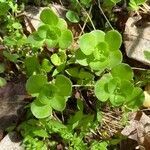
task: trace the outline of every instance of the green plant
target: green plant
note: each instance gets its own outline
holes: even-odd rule
[[[129,5],[131,8],[132,9],[136,11],[138,10],[141,5],[145,4],[147,0],[130,0]]]
[[[45,47],[50,48],[55,48],[57,51],[52,52],[49,58],[42,58],[42,63],[39,62],[38,54],[42,53],[36,50],[32,56],[26,58],[25,63],[26,72],[29,77],[26,84],[26,88],[29,94],[33,96],[34,100],[31,104],[31,112],[36,118],[49,118],[48,122],[45,120],[43,124],[45,126],[51,127],[51,131],[47,131],[46,127],[42,127],[39,133],[43,131],[44,135],[56,133],[60,135],[64,140],[68,140],[71,142],[69,148],[73,147],[77,149],[86,149],[86,143],[82,142],[83,137],[87,134],[92,126],[91,122],[94,120],[94,115],[85,115],[83,112],[83,105],[80,99],[78,99],[78,111],[76,111],[74,115],[70,116],[65,127],[60,121],[56,126],[53,120],[52,119],[55,112],[59,112],[63,113],[66,108],[68,98],[72,98],[74,87],[82,87],[85,89],[90,89],[100,102],[106,103],[109,99],[110,106],[117,107],[124,107],[129,110],[137,109],[142,105],[144,97],[142,90],[138,87],[135,87],[133,81],[133,71],[129,65],[122,63],[122,55],[119,49],[122,43],[122,39],[120,33],[114,29],[106,33],[100,30],[95,30],[84,34],[78,39],[79,48],[72,50],[69,47],[73,41],[73,37],[71,31],[67,29],[67,25],[64,20],[55,15],[53,11],[49,9],[44,9],[40,16],[42,23],[38,30],[28,37],[28,40],[32,47],[41,48],[41,51],[44,51]],[[37,142],[33,139],[32,135],[28,136],[27,130],[25,143],[29,142],[32,146],[33,143],[39,144],[42,148],[43,143]],[[91,148],[96,148],[99,144],[104,146],[104,150],[108,145],[104,142],[97,144],[93,144]],[[77,139],[75,129],[81,129]],[[51,73],[52,77],[51,79],[47,78],[47,73]],[[95,76],[99,79],[97,81],[93,80]],[[77,143],[83,146],[75,146]],[[33,128],[31,133],[35,131],[34,126]],[[66,128],[63,131],[61,127]],[[53,18],[53,21],[48,17]],[[101,108],[97,108],[98,111]],[[55,128],[52,127],[55,125]]]
[[[63,147],[74,150],[85,150],[89,148],[94,150],[105,149],[112,143],[106,139],[101,141],[94,139],[87,141],[86,137],[90,137],[92,132],[95,136],[103,121],[103,116],[101,112],[106,103],[112,109],[121,108],[123,113],[130,111],[137,110],[143,104],[144,96],[142,89],[134,84],[134,75],[131,67],[127,64],[123,63],[122,56],[120,49],[122,42],[122,35],[116,30],[111,30],[107,32],[100,30],[94,30],[88,33],[81,35],[77,41],[74,38],[72,32],[68,29],[68,25],[64,19],[58,17],[52,10],[47,8],[42,11],[40,15],[41,24],[38,29],[27,37],[24,35],[22,26],[16,18],[16,14],[18,11],[18,5],[7,2],[1,2],[6,11],[0,15],[9,14],[6,19],[7,25],[6,31],[3,37],[3,44],[8,47],[3,52],[4,61],[14,64],[19,71],[27,76],[26,87],[28,94],[32,96],[32,100],[27,109],[28,111],[26,120],[18,128],[24,138],[23,143],[26,149],[41,149],[46,150],[47,148],[56,149],[59,144]],[[80,8],[84,9],[89,8],[92,2],[91,0],[84,0],[80,1],[74,0],[72,2],[77,9],[67,11],[66,17],[72,22],[75,23],[79,22],[80,18],[77,14],[80,13]],[[113,7],[113,6],[121,0],[110,0],[106,2]],[[0,73],[5,73],[5,64],[1,63],[0,66]],[[4,79],[0,77],[0,87],[6,84]],[[11,16],[9,13],[10,8],[13,10]],[[77,48],[71,45],[77,43]],[[94,101],[95,102],[94,109],[93,106]],[[71,102],[72,107],[69,106]],[[10,72],[13,70],[11,67]]]

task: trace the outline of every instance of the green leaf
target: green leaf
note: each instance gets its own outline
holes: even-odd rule
[[[134,86],[130,81],[126,80],[122,80],[121,82],[120,89],[121,93],[125,95],[126,97],[132,94],[132,92],[134,88]]]
[[[60,58],[59,58],[58,54],[54,53],[56,54],[52,54],[50,60],[51,58],[51,62],[56,66],[58,66],[62,63]]]
[[[44,85],[47,83],[47,79],[46,76],[45,76],[41,74],[39,74],[35,75],[29,76],[31,77],[27,80],[26,85],[26,89],[29,94],[36,94],[36,95],[40,93],[41,89],[43,86]]]
[[[80,37],[79,40],[79,46],[81,50],[85,55],[89,55],[92,54],[97,43],[96,39],[94,35],[89,33],[86,33]]]
[[[96,96],[99,100],[103,102],[107,101],[107,99],[108,99],[110,94],[109,93],[108,88],[108,84],[107,84],[112,78],[110,74],[105,74],[101,79],[97,81],[95,85],[94,92]]]
[[[39,27],[37,31],[37,35],[38,34],[40,38],[45,39],[47,36],[47,31],[50,29],[48,25],[43,25]]]
[[[105,36],[105,41],[108,43],[110,51],[116,50],[120,50],[119,49],[122,43],[122,39],[121,35],[118,31],[114,30],[110,30],[112,31],[108,31]]]
[[[21,29],[22,27],[20,23],[18,22],[14,22],[12,25],[14,29]]]
[[[146,59],[150,60],[150,51],[144,51],[144,55]]]
[[[67,57],[66,52],[62,50],[63,51],[59,51],[58,54],[60,58],[62,64],[65,63],[66,63]]]
[[[105,42],[99,42],[99,43],[96,47],[93,53],[95,60],[97,60],[104,61],[108,58],[109,54],[108,44]]]
[[[66,69],[66,72],[71,76],[77,78],[79,78],[79,68],[77,67],[71,67],[73,68]]]
[[[87,8],[89,6],[92,0],[80,0],[81,4],[85,5]]]
[[[109,56],[109,60],[108,58],[109,64],[108,66],[111,68],[112,68],[121,63],[123,58],[122,59],[122,54],[120,50],[116,50],[118,51],[110,51]]]
[[[31,103],[31,111],[35,117],[40,119],[41,118],[45,118],[51,115],[52,113],[52,109],[50,105],[44,105],[37,100],[35,100],[35,101]]]
[[[113,77],[117,77],[121,79],[122,80],[132,80],[133,79],[133,75],[134,75],[132,70],[130,66],[127,64],[122,63],[118,65],[113,68],[112,67],[111,73]]]
[[[122,0],[111,0],[112,2],[116,4],[117,3],[121,1]]]
[[[128,95],[126,103],[127,106],[132,109],[137,109],[141,106],[143,105],[144,99],[144,94],[142,89],[138,87],[135,87],[132,92],[132,94]]]
[[[46,130],[44,129],[39,129],[41,128],[37,129],[35,127],[35,131],[34,129],[33,132],[34,136],[36,136],[44,138],[48,138],[49,136]]]
[[[146,1],[147,0],[130,0],[129,5],[133,10],[138,10],[140,5],[144,4]]]
[[[72,92],[72,84],[69,78],[68,78],[63,75],[57,75],[55,82],[55,84],[58,90],[59,95],[62,96],[70,96]]]
[[[43,46],[44,39],[43,39],[39,36],[37,32],[34,32],[34,33],[28,36],[27,42],[29,43],[34,47],[35,47],[39,48]]]
[[[112,105],[116,107],[120,106],[124,103],[126,99],[123,95],[117,94],[111,94],[110,97],[110,101]]]
[[[1,63],[0,66],[0,73],[3,73],[5,70],[4,64]]]
[[[28,76],[31,76],[35,71],[35,73],[39,73],[40,69],[40,65],[37,57],[35,56],[30,57],[26,58],[24,63],[25,65],[26,71]]]
[[[67,25],[68,26],[65,20],[61,18],[60,17],[56,26],[61,30],[67,29]]]
[[[94,35],[96,39],[96,44],[97,42],[96,46],[99,42],[104,42],[105,38],[105,33],[103,31],[99,30],[94,30],[90,32],[90,33]]]
[[[71,22],[74,23],[78,23],[79,22],[79,18],[78,13],[77,13],[73,11],[69,10],[66,14],[66,18]]]
[[[58,111],[63,111],[65,109],[66,105],[66,98],[62,96],[56,94],[55,96],[54,94],[54,97],[50,99],[50,104],[52,108]]]
[[[41,21],[46,24],[48,24],[52,26],[53,26],[57,25],[58,21],[58,16],[50,9],[45,9],[41,12],[40,17]]]
[[[101,123],[102,123],[103,119],[103,115],[101,111],[97,111],[96,117],[98,122]]]
[[[7,82],[6,81],[4,78],[0,77],[0,87],[1,87],[5,86]]]
[[[83,66],[88,66],[87,58],[85,54],[80,50],[77,50],[75,54],[76,60],[76,62]]]
[[[7,15],[7,13],[10,7],[9,6],[6,2],[0,2],[0,16],[5,15]]]
[[[115,78],[111,79],[108,83],[108,92],[111,94],[113,94],[116,89],[118,85],[118,78]]]
[[[71,31],[67,29],[63,29],[65,30],[62,30],[61,35],[59,39],[59,47],[62,49],[66,49],[67,48],[72,44],[73,40],[73,36]]]
[[[46,46],[49,46],[47,47],[52,48],[56,46],[58,42],[57,40],[47,39],[46,38],[44,44],[45,42]]]
[[[52,27],[47,30],[46,39],[57,40],[59,40],[57,39],[61,36],[61,32],[59,28],[55,27]]]
[[[72,129],[75,129],[78,125],[80,120],[82,119],[83,115],[82,111],[78,111],[74,114],[76,115],[71,116],[69,120],[68,121],[68,125],[69,123],[72,127]]]
[[[108,61],[107,60],[102,62],[101,61],[97,61],[89,62],[89,66],[90,66],[92,70],[103,72],[107,67],[108,65]]]
[[[81,68],[78,75],[80,76],[77,76],[81,79],[91,79],[92,81],[93,76],[90,72],[86,71],[82,68]]]
[[[3,55],[10,61],[16,63],[18,58],[19,58],[19,55],[15,54],[12,54],[6,51],[3,51]]]
[[[47,105],[50,104],[50,100],[55,96],[56,90],[57,90],[55,85],[51,84],[47,84],[43,86],[39,94],[38,99],[41,103],[46,105],[47,103]]]
[[[107,149],[108,143],[109,142],[103,141],[104,142],[95,141],[93,142],[92,142],[91,146],[91,150],[109,150]]]
[[[43,59],[41,67],[44,71],[49,72],[52,70],[53,66],[48,59],[44,58],[46,59]]]
[[[62,64],[58,66],[53,72],[52,77],[56,76],[58,73],[62,72],[65,68],[65,64]]]

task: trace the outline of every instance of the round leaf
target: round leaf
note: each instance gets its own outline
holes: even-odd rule
[[[105,36],[105,41],[108,43],[110,51],[117,50],[119,49],[122,43],[122,39],[121,35],[118,31],[114,30],[110,30],[112,31],[107,32]]]
[[[61,60],[57,54],[56,53],[52,55],[51,56],[51,61],[54,65],[59,66],[61,64]]]
[[[50,100],[50,104],[52,108],[58,111],[63,111],[64,110],[66,105],[66,101],[65,97],[57,95],[56,95],[51,99]]]
[[[42,104],[48,104],[46,105],[50,104],[50,101],[54,96],[56,92],[56,86],[52,84],[47,84],[43,86],[39,94],[38,99]]]
[[[29,94],[36,94],[36,96],[39,92],[40,94],[41,89],[43,86],[44,85],[47,83],[47,79],[46,76],[39,74],[38,75],[34,75],[30,76],[30,77],[27,81],[26,85],[26,89]]]
[[[127,80],[122,80],[121,82],[120,89],[121,93],[122,93],[127,97],[129,95],[131,95],[134,88],[133,84],[129,81]]]
[[[109,63],[109,67],[112,68],[121,63],[122,61],[122,54],[120,50],[116,50],[118,51],[110,51],[109,56],[109,60],[108,58]]]
[[[72,92],[72,84],[69,78],[68,78],[63,75],[57,75],[55,82],[56,88],[57,86],[58,92],[59,94],[57,95],[64,96],[70,96]]]
[[[99,43],[96,47],[93,53],[94,56],[96,60],[104,61],[108,58],[109,54],[108,44],[105,42],[99,42]]]
[[[124,96],[122,95],[116,95],[118,94],[114,95],[116,94],[111,94],[110,99],[111,104],[116,107],[117,107],[123,104],[125,101],[126,100]]]
[[[97,43],[96,39],[94,35],[89,33],[85,33],[87,34],[82,35],[79,40],[79,45],[81,50],[85,55],[89,55],[93,53],[91,52],[93,52],[95,47]]]
[[[69,10],[66,14],[66,18],[71,22],[74,23],[78,23],[79,21],[79,17],[77,13],[73,11]]]
[[[90,66],[92,70],[98,71],[102,72],[103,71],[107,68],[108,62],[107,60],[102,62],[101,61],[97,61],[89,62],[89,66]]]
[[[126,64],[122,63],[123,64],[120,64],[116,66],[113,68],[112,67],[111,73],[113,77],[118,77],[122,80],[132,80],[133,78],[133,72],[130,66]]]
[[[44,71],[49,72],[50,72],[53,67],[53,66],[48,59],[43,59],[42,64],[42,66],[41,66]]]
[[[57,25],[58,28],[62,30],[67,29],[67,24],[65,20],[61,18],[59,18]]]
[[[99,30],[94,30],[91,32],[90,33],[94,35],[96,39],[96,43],[98,44],[100,42],[104,42],[105,38],[105,33],[103,31]]]
[[[101,79],[96,82],[94,92],[96,96],[99,100],[103,102],[107,101],[107,99],[108,99],[110,94],[109,93],[107,84],[112,78],[110,74],[105,74]]]
[[[31,103],[31,111],[35,117],[40,119],[41,118],[45,118],[51,115],[52,113],[52,109],[50,105],[44,105],[37,100],[35,100],[35,101]]]
[[[110,94],[114,93],[118,85],[119,80],[118,82],[117,78],[114,78],[112,79],[108,82],[108,90]]]
[[[37,57],[35,56],[31,56],[33,57],[28,57],[26,58],[24,63],[25,65],[27,75],[30,76],[35,72],[38,73],[40,68],[40,65]]]
[[[128,95],[126,105],[131,108],[134,109],[136,109],[143,105],[144,99],[144,94],[142,89],[137,87],[136,86],[133,90],[132,94]]]
[[[50,9],[45,9],[41,12],[40,17],[41,21],[46,24],[53,25],[53,26],[57,25],[58,21],[58,16]]]
[[[50,48],[52,48],[56,46],[57,44],[57,40],[47,39],[45,39],[45,44]]]
[[[47,31],[49,30],[49,26],[47,25],[43,25],[39,27],[37,31],[38,34],[40,38],[45,39],[47,35]]]
[[[63,30],[62,29],[61,35],[59,39],[59,47],[62,49],[68,48],[72,43],[73,41],[73,36],[71,31],[67,29]]]

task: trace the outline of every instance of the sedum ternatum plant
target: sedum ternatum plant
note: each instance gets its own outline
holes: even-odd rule
[[[79,37],[77,42],[78,46],[74,49],[72,45],[74,41],[72,32],[68,29],[66,21],[63,19],[58,17],[52,10],[47,8],[42,11],[40,15],[41,23],[38,29],[25,40],[25,44],[31,47],[32,50],[26,52],[24,63],[22,67],[25,71],[27,77],[26,88],[27,92],[34,98],[30,106],[30,110],[34,116],[30,118],[20,126],[22,130],[22,135],[25,137],[24,142],[28,149],[37,149],[35,148],[46,150],[48,146],[52,147],[58,143],[56,141],[49,143],[52,134],[57,134],[63,139],[66,146],[74,150],[83,150],[88,148],[87,144],[84,140],[85,136],[90,133],[90,128],[96,129],[100,123],[100,120],[98,116],[101,105],[96,108],[97,114],[85,114],[84,109],[83,97],[74,95],[76,90],[80,91],[81,94],[83,90],[89,90],[92,94],[92,98],[101,104],[107,103],[112,107],[118,107],[133,110],[137,109],[142,105],[144,97],[142,89],[135,87],[133,78],[134,74],[130,66],[122,62],[122,54],[120,50],[120,47],[122,43],[122,38],[120,33],[115,30],[111,30],[106,33],[100,30],[94,30],[88,33],[85,33]],[[62,122],[59,116],[67,112],[67,106],[69,102],[73,100],[73,104],[75,98],[76,100],[75,104],[77,112],[69,114]],[[105,148],[110,144],[106,141],[104,141],[98,144]],[[90,148],[95,149],[97,142],[91,143]],[[3,72],[3,65],[0,66],[0,71]],[[113,1],[116,3],[120,1]],[[59,117],[56,118],[57,113]]]

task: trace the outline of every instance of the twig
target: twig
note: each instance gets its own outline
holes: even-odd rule
[[[81,34],[84,33],[84,29],[86,25],[88,20],[88,15],[87,17],[81,31],[79,35],[79,36],[83,35]],[[88,14],[90,14],[92,9],[92,4],[89,10]]]
[[[135,67],[130,67],[134,70],[145,70],[143,71],[147,70],[150,70],[150,69],[141,68]]]
[[[106,16],[102,8],[101,9],[100,0],[98,0],[98,6],[102,14],[109,25],[112,30],[114,30],[114,29]]]
[[[94,30],[96,30],[95,26],[92,20],[91,19],[90,15],[89,15],[85,9],[80,3],[78,0],[77,1],[79,5],[84,11],[89,19]]]

